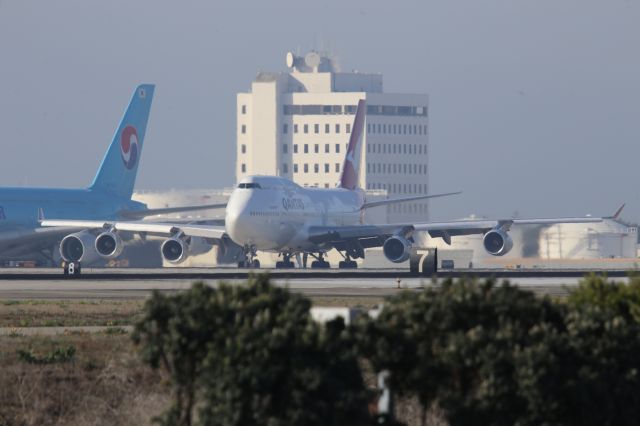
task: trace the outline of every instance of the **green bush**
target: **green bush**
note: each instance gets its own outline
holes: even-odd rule
[[[310,301],[304,297],[270,285],[266,276],[250,278],[246,285],[221,284],[215,289],[196,283],[189,291],[168,297],[157,293],[145,304],[145,316],[136,327],[133,337],[142,347],[142,355],[153,367],[161,366],[170,374],[175,396],[174,404],[161,420],[168,424],[192,424],[194,406],[198,406],[198,423],[210,425],[317,425],[368,424],[367,396],[353,345],[342,321],[331,322],[326,327],[314,323],[309,315]]]
[[[53,350],[43,355],[38,355],[33,352],[33,350],[18,350],[17,353],[18,358],[23,361],[32,364],[50,364],[70,362],[74,360],[76,349],[74,345],[70,345],[65,347],[57,347]]]
[[[427,409],[435,403],[441,408],[451,425],[478,424],[498,424],[511,425],[517,423],[526,407],[526,401],[520,397],[515,377],[520,349],[530,343],[532,330],[542,325],[554,329],[563,329],[562,310],[546,298],[536,298],[532,293],[520,290],[506,282],[497,287],[491,279],[482,284],[467,278],[456,281],[446,280],[440,288],[429,288],[418,294],[406,293],[390,299],[376,321],[365,321],[359,333],[361,349],[377,371],[384,369],[392,371],[392,385],[402,393],[416,395],[423,406],[423,419]]]

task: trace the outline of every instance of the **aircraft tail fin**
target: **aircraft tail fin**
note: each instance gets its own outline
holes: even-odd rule
[[[132,195],[140,159],[155,86],[151,84],[138,85],[135,91],[114,136],[91,186],[91,190],[105,192],[129,199]]]
[[[362,142],[366,109],[366,103],[364,99],[361,99],[358,104],[352,128],[349,142],[342,169],[340,180],[340,187],[352,190],[357,189],[359,182],[359,171],[362,147],[361,149]]]

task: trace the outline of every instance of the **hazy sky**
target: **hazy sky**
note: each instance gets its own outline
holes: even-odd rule
[[[247,90],[258,70],[285,71],[284,58],[287,50],[329,49],[339,57],[343,69],[383,73],[386,92],[417,92],[430,94],[430,187],[433,192],[463,189],[461,197],[432,201],[432,218],[460,217],[470,213],[507,218],[517,211],[522,216],[608,215],[626,200],[625,220],[640,221],[640,191],[638,187],[640,148],[640,1],[596,0],[316,1],[227,1],[89,0],[0,0],[0,186],[86,186],[91,181],[134,87],[142,81],[158,84],[136,188],[152,189],[231,186],[235,180],[235,94]]]

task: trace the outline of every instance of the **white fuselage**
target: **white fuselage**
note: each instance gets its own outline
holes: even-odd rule
[[[360,190],[303,188],[287,179],[276,177],[254,176],[243,179],[233,192],[227,205],[225,223],[226,232],[234,242],[242,246],[248,246],[259,250],[281,252],[314,251],[324,251],[324,247],[316,245],[308,240],[308,229],[313,226],[340,226],[355,225],[362,222],[361,207],[364,202],[364,192]]]

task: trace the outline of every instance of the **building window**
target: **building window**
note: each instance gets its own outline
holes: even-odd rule
[[[335,172],[338,173],[340,172],[340,165],[339,163],[335,163]]]
[[[241,127],[241,133],[244,134],[246,133],[246,125],[243,124]]]
[[[241,171],[242,173],[246,173],[246,164],[242,163],[241,166]]]
[[[338,134],[340,133],[340,124],[336,124],[335,127],[335,133]]]
[[[241,113],[244,114],[246,114],[246,105],[242,105],[241,109]]]
[[[377,126],[377,132],[378,134],[381,133],[381,124],[378,123]]]
[[[293,129],[294,127],[294,133],[298,133],[298,124],[294,124]]]
[[[330,169],[330,167],[329,163],[325,163],[324,166],[324,171],[325,173],[329,173]]]
[[[308,128],[308,124],[304,124],[304,133],[307,134],[309,129]]]
[[[282,132],[283,134],[287,134],[288,132],[288,124],[284,123],[286,124],[283,124]]]
[[[283,144],[282,147],[282,152],[285,154],[289,153],[288,152],[288,146],[287,144]]]
[[[330,144],[325,144],[325,148],[324,152],[327,153],[331,152],[330,151]]]
[[[246,146],[247,145],[243,144],[241,146],[241,153],[244,154],[246,153]]]
[[[371,124],[368,123],[367,126],[367,133],[371,133]]]
[[[320,164],[316,163],[314,165],[314,173],[319,173],[319,165]]]
[[[293,146],[293,153],[298,153],[298,146],[299,145],[295,144]]]
[[[314,153],[319,153],[319,144],[314,144]]]
[[[304,173],[308,173],[308,164],[305,163],[303,166],[303,169]]]
[[[314,124],[314,133],[317,134],[319,133],[319,124]]]
[[[340,153],[340,144],[335,144],[335,151],[336,153]]]
[[[297,163],[293,165],[293,171],[294,173],[298,173],[298,165]]]
[[[393,146],[392,152],[393,150],[393,154],[396,154],[396,146],[395,144],[391,146]]]
[[[324,186],[325,188],[329,188],[329,184],[327,183],[325,183]]]
[[[309,152],[308,148],[308,144],[304,144],[304,152],[305,154]]]
[[[346,133],[351,133],[351,124],[346,124]]]
[[[328,134],[330,131],[330,124],[325,124],[325,134]]]
[[[287,174],[288,172],[288,165],[287,163],[283,163],[282,166],[282,170],[284,174]]]

